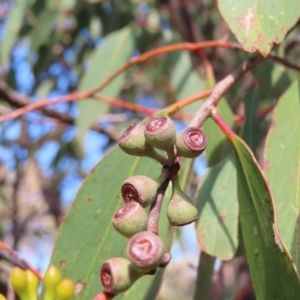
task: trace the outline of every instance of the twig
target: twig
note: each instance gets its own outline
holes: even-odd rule
[[[0,80],[0,98],[4,100],[12,106],[16,108],[22,109],[26,107],[32,103],[30,98],[23,94],[19,93],[12,89],[2,80]],[[54,110],[43,108],[39,110],[45,115],[51,118],[53,118],[65,124],[75,125],[75,120],[67,114],[59,112]],[[117,141],[118,137],[118,134],[112,130],[103,128],[97,124],[95,124],[91,126],[92,131],[93,130],[100,133],[105,134],[111,139]],[[14,111],[10,111],[3,114],[0,118],[4,119],[2,122],[6,120],[6,117],[15,112]],[[51,100],[47,100],[50,106],[52,104]],[[14,117],[7,119],[13,119]]]
[[[205,98],[210,95],[212,89],[208,89],[192,96],[177,102],[172,105],[168,106],[163,112],[165,114],[174,114],[174,118],[182,119],[186,119],[190,120],[192,117],[192,115],[183,113],[177,113],[177,111],[186,106],[197,101]],[[128,109],[132,111],[143,113],[149,116],[151,116],[158,112],[162,111],[159,109],[154,109],[145,107],[141,105],[138,105],[134,103],[130,103],[126,101],[119,99],[114,98],[101,95],[94,95],[93,98],[94,98],[112,105]]]
[[[165,174],[166,179],[161,185],[158,189],[156,197],[150,208],[149,217],[148,215],[147,231],[149,231],[158,235],[158,229],[160,213],[164,196],[167,188],[171,179],[175,177],[178,173],[180,169],[180,166],[178,162],[175,162],[175,164],[171,166],[165,165],[162,169],[162,173],[160,174]]]
[[[262,118],[272,111],[275,108],[276,104],[273,104],[271,105],[257,110],[256,115],[257,118]],[[234,120],[237,123],[242,122],[244,120],[245,116],[243,115],[235,115]]]
[[[199,109],[190,123],[190,126],[198,127],[202,126],[205,120],[210,116],[212,111],[217,105],[220,100],[223,96],[229,89],[231,87],[248,71],[259,63],[263,58],[259,56],[255,56],[246,62],[239,68],[232,73],[225,77],[224,79],[217,83],[208,99],[203,103]]]
[[[25,260],[21,258],[20,258],[19,254],[6,244],[4,242],[0,241],[0,255],[6,260],[14,265],[19,267],[23,269],[27,269],[31,271],[41,280],[43,279],[43,277],[41,273],[36,269],[29,265],[29,263]]]
[[[94,95],[93,98],[109,104],[127,109],[137,112],[143,113],[147,115],[151,115],[155,113],[157,110],[158,109],[154,109],[148,108],[144,106],[129,102],[123,100],[105,96],[103,95]]]
[[[104,81],[96,87],[88,91],[75,93],[55,98],[50,101],[48,99],[29,104],[25,106],[7,114],[0,116],[0,123],[9,120],[17,118],[25,114],[35,110],[41,110],[46,106],[61,103],[65,103],[92,97],[103,89],[111,82],[121,74],[135,64],[142,63],[148,60],[153,57],[171,52],[182,50],[196,51],[200,49],[215,47],[219,47],[235,49],[239,49],[241,48],[238,44],[217,40],[209,41],[195,43],[182,43],[170,45],[158,48],[147,52],[139,56],[135,57],[131,59],[116,71],[112,74]]]
[[[156,198],[152,204],[150,210],[148,218],[147,227],[147,231],[149,231],[157,235],[158,235],[158,226],[160,214],[161,209],[165,193],[166,190],[170,181],[169,177],[160,187],[157,192],[157,194]]]
[[[269,54],[267,58],[268,58],[285,66],[292,69],[297,71],[300,72],[300,66],[292,62],[287,59],[283,58],[273,54]]]

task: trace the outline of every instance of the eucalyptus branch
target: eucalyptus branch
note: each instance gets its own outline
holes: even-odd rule
[[[152,204],[150,208],[149,217],[148,215],[147,231],[149,231],[153,233],[158,235],[158,229],[160,213],[165,193],[170,181],[172,180],[172,178],[178,174],[180,167],[179,163],[176,162],[174,165],[170,166],[167,165],[163,166],[162,170],[162,174],[164,174],[167,176],[166,180],[162,183],[160,187],[158,188],[156,198]]]
[[[2,116],[0,116],[0,123],[10,119],[14,119],[17,111],[17,117],[26,113],[27,107],[34,104],[29,97],[18,92],[12,89],[2,80],[0,80],[0,98],[4,100],[13,107],[18,109],[13,111],[1,109],[2,113]],[[75,120],[66,113],[59,112],[51,109],[46,109],[43,107],[41,107],[40,110],[45,116],[55,119],[61,123],[71,125],[75,125]],[[111,139],[117,141],[119,135],[114,131],[110,129],[106,129],[102,127],[97,124],[92,124],[91,129],[99,133],[107,135]],[[53,104],[51,100],[43,100],[47,101],[47,105],[43,105],[45,106]],[[59,98],[66,99],[67,95]]]
[[[251,69],[255,67],[255,66],[264,59],[260,56],[255,56],[250,59],[244,63],[236,70],[217,83],[209,97],[201,106],[190,123],[190,126],[201,127],[206,119],[210,116],[213,109],[217,106],[219,101],[230,88],[247,72]]]
[[[37,278],[38,277],[41,281],[43,277],[41,273],[30,265],[27,261],[21,258],[18,253],[11,248],[11,247],[4,243],[5,242],[0,241],[0,254],[1,258],[2,258],[14,265],[19,267],[23,269],[27,269],[31,271],[36,274]]]
[[[127,70],[132,66],[137,64],[142,63],[156,56],[176,51],[184,50],[195,51],[206,48],[217,47],[236,49],[240,49],[240,46],[238,44],[217,40],[211,40],[213,41],[208,41],[196,43],[182,43],[170,45],[151,50],[139,56],[135,57],[131,59],[108,77],[107,79],[100,84],[94,88],[88,91],[75,93],[55,98],[51,100],[43,100],[33,103],[26,105],[22,105],[21,108],[6,114],[0,117],[0,123],[9,120],[17,118],[25,114],[35,110],[42,110],[46,106],[61,103],[76,101],[81,99],[90,98],[102,90],[112,82],[116,78],[121,74]],[[57,113],[52,111],[51,113],[53,114]],[[1,91],[0,92],[1,97]]]

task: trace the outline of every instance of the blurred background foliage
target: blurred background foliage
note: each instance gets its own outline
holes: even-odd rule
[[[0,115],[45,98],[51,99],[77,91],[86,91],[98,85],[132,57],[161,46],[184,42],[199,42],[209,40],[222,40],[237,41],[227,24],[228,20],[223,8],[224,21],[216,0],[162,0],[152,1],[126,0],[122,1],[110,0],[1,0],[0,5]],[[116,142],[119,135],[130,123],[144,118],[145,114],[94,99],[53,105],[0,124],[0,238],[16,250],[32,264],[43,271],[48,264],[58,229],[80,185],[98,161]],[[130,68],[99,94],[152,108],[162,108],[210,87],[203,61],[197,52],[173,52],[166,55],[161,55]],[[257,156],[258,161],[262,161],[262,150],[270,123],[270,113],[258,118],[253,118],[257,110],[274,105],[293,80],[299,79],[299,73],[266,60],[260,67],[249,73],[227,93],[221,111],[228,124],[240,134]],[[232,256],[230,260],[219,264],[212,278],[211,299],[233,299],[249,287],[250,277],[245,258]],[[197,272],[198,256],[197,251],[171,264],[158,299],[192,299]],[[220,80],[252,55],[240,50],[216,48],[207,48],[204,52],[213,68],[215,80]],[[202,158],[196,162],[190,189],[194,192],[206,163],[211,167],[219,163],[231,151],[222,134],[208,121],[205,125],[209,137],[216,144],[206,156],[207,162]],[[284,42],[272,50],[277,54],[299,63],[300,52],[299,41],[299,22],[288,35]],[[7,293],[7,277],[12,264],[18,264],[0,248],[0,292]],[[177,128],[182,128],[191,118],[200,103],[184,108],[184,117],[176,119]],[[187,253],[182,235],[177,234],[178,242],[183,253]],[[242,299],[255,299],[251,286]],[[219,7],[224,6],[224,1],[219,1]],[[245,116],[245,123],[240,118],[241,114]],[[244,253],[239,247],[236,253]]]

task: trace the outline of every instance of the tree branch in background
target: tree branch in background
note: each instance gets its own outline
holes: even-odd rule
[[[4,100],[13,107],[21,110],[29,105],[33,104],[31,100],[28,96],[22,94],[12,89],[2,80],[0,80],[0,98]],[[40,111],[46,116],[55,119],[60,122],[69,125],[75,125],[75,120],[71,117],[68,114],[49,109],[41,108]],[[118,133],[111,129],[107,129],[103,128],[97,124],[91,125],[91,129],[99,133],[107,135],[111,140],[118,141]],[[2,116],[0,116],[0,119],[14,112],[15,111],[8,111]],[[52,105],[51,100],[47,100],[49,105]]]
[[[0,81],[0,96],[15,107],[19,107],[19,109],[8,113],[0,117],[0,123],[9,120],[17,118],[29,112],[36,110],[40,110],[46,115],[71,125],[75,124],[74,120],[66,114],[63,114],[53,110],[44,109],[45,106],[60,103],[70,102],[87,98],[93,97],[100,91],[121,74],[135,64],[142,63],[154,57],[159,55],[181,50],[198,51],[202,49],[218,47],[236,49],[242,50],[239,44],[217,40],[209,41],[195,43],[182,43],[170,45],[151,50],[131,59],[111,75],[103,82],[93,89],[85,92],[79,92],[55,98],[51,100],[46,99],[31,104],[30,97],[24,96],[9,88],[4,81]],[[286,66],[299,71],[300,67],[290,62],[283,58],[280,58],[275,55],[271,55],[269,58]],[[238,79],[237,77],[242,75],[244,71],[242,69],[240,74],[234,73],[221,81],[217,86],[222,83],[228,86],[224,94],[231,85],[229,83]],[[104,134],[110,135],[112,133],[96,125],[92,125],[91,129]],[[215,89],[213,98],[216,98],[217,89]],[[262,60],[263,58],[257,57],[253,60]],[[246,64],[243,68],[247,68]],[[247,63],[250,64],[251,60]],[[226,79],[227,83],[224,82]]]
[[[43,277],[41,273],[37,270],[28,264],[26,260],[22,259],[17,252],[12,249],[8,245],[1,241],[0,242],[0,254],[1,258],[2,258],[9,262],[15,266],[17,266],[23,269],[27,269],[31,271],[41,280],[43,279]]]
[[[260,56],[255,56],[241,65],[242,66],[233,72],[217,83],[208,99],[203,103],[199,109],[190,123],[190,126],[201,127],[206,119],[211,115],[212,111],[217,105],[220,100],[229,89],[247,72],[251,69],[255,67],[255,66],[264,59]]]
[[[106,87],[111,82],[121,74],[132,66],[136,64],[142,63],[156,56],[176,51],[184,50],[195,51],[206,48],[217,47],[236,49],[241,49],[241,47],[236,43],[227,42],[218,40],[214,40],[212,41],[208,41],[196,43],[182,43],[170,45],[151,50],[139,56],[135,57],[131,59],[121,67],[112,74],[104,81],[96,87],[88,91],[75,93],[59,97],[49,100],[48,99],[33,103],[30,103],[30,99],[28,98],[30,104],[24,105],[20,108],[7,114],[0,116],[0,123],[9,120],[17,118],[25,114],[34,110],[40,110],[46,106],[64,102],[70,102],[83,99],[92,97]],[[7,93],[7,89],[3,89]],[[51,115],[52,118],[56,116]]]

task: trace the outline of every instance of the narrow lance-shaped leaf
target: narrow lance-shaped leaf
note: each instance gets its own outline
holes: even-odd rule
[[[94,50],[87,62],[87,68],[79,85],[79,91],[87,91],[97,86],[105,80],[119,68],[128,61],[133,52],[134,46],[132,31],[131,27],[125,27],[125,28],[112,33],[105,37],[103,44]],[[91,99],[87,99],[78,103],[79,111],[79,116],[76,121],[79,129],[79,138],[84,141],[85,132],[97,119],[98,117],[107,112],[109,108],[108,104]],[[124,81],[125,74],[123,72],[105,88],[101,92],[101,94],[110,97],[117,97],[119,94]]]
[[[154,178],[158,177],[161,166],[153,160],[145,158],[139,158],[127,155],[118,148],[116,148],[111,151],[97,164],[92,172],[83,183],[59,231],[51,262],[59,267],[64,277],[70,277],[81,290],[76,299],[91,299],[103,289],[99,280],[99,272],[103,261],[111,257],[126,257],[126,246],[128,239],[120,235],[113,227],[111,221],[114,212],[122,205],[123,201],[121,198],[121,185],[126,178],[134,174],[144,175]],[[139,292],[135,294],[134,299],[142,300],[146,294],[154,276],[144,276],[135,283],[132,291],[136,291],[136,286],[140,287]],[[126,293],[118,296],[123,299],[133,299],[131,288]]]
[[[17,1],[12,11],[9,15],[5,30],[5,34],[1,42],[1,62],[3,63],[8,61],[10,57],[11,51],[17,37],[23,21],[24,15],[25,12],[29,1],[23,1]]]
[[[240,218],[247,258],[250,268],[251,276],[254,286],[257,300],[276,299],[284,299],[295,300],[299,299],[300,291],[300,284],[298,275],[290,254],[281,240],[276,224],[276,215],[274,211],[274,203],[268,186],[260,168],[248,146],[225,125],[216,115],[215,120],[223,129],[230,140],[235,150],[236,158],[238,190],[238,196],[240,211]]]
[[[208,170],[201,180],[197,190],[196,200],[199,213],[199,218],[197,224],[197,237],[200,248],[203,251],[222,260],[227,260],[233,258],[238,246],[238,205],[236,179],[236,170],[233,157],[229,157],[218,165]]]
[[[36,24],[32,33],[30,46],[30,50],[33,51],[38,51],[39,48],[43,45],[47,44],[53,31],[55,27],[55,23],[58,16],[58,11],[56,10],[48,10],[50,11],[45,11],[41,13],[41,15],[38,20],[38,23]]]
[[[300,272],[300,188],[300,96],[300,83],[296,80],[280,99],[275,109],[272,122],[267,139],[265,149],[265,171],[273,193],[276,206],[277,218],[279,232],[284,242],[291,253],[298,270]]]
[[[245,0],[244,0],[218,0],[219,7],[220,11],[231,30],[246,51],[252,52],[259,51],[262,55],[267,56],[273,46],[280,43],[285,37],[288,31],[293,27],[300,17],[300,1],[296,0],[282,1]]]

